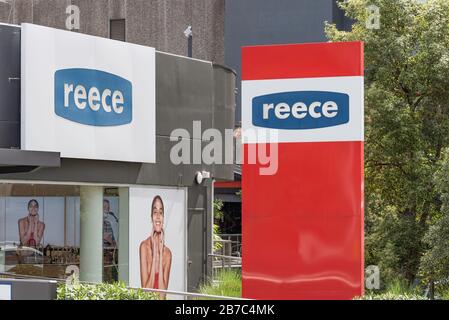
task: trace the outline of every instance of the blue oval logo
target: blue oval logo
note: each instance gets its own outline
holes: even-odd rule
[[[127,124],[132,121],[132,85],[130,81],[116,75],[102,71],[91,69],[74,68],[68,69],[56,70],[54,78],[54,103],[55,113],[59,116],[68,120],[87,125],[98,126],[115,126]]]
[[[349,95],[344,93],[320,91],[297,91],[293,92],[286,92],[257,96],[252,99],[252,122],[254,126],[281,129],[311,129],[327,127],[339,125],[349,122]]]

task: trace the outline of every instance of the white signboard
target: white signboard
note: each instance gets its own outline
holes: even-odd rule
[[[12,287],[10,283],[0,283],[0,300],[10,300],[12,299],[12,295],[11,293],[12,289],[11,289]]]
[[[270,143],[315,142],[354,141],[363,141],[363,107],[363,76],[354,76],[342,77],[335,77],[276,79],[242,81],[242,105],[247,107],[242,109],[242,122],[244,130],[243,138],[244,143]],[[288,106],[283,103],[272,103],[272,101],[297,101],[294,99],[315,101],[311,104],[297,103],[290,117]],[[262,131],[266,134],[255,134]],[[296,127],[300,123],[304,127]],[[332,101],[338,101],[338,108],[336,103]],[[322,100],[324,104],[317,102]],[[253,113],[253,109],[259,113]]]
[[[61,152],[61,157],[155,163],[155,49],[149,47],[45,27],[29,24],[22,24],[21,41],[21,149],[28,150]]]

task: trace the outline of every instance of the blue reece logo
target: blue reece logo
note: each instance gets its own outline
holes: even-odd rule
[[[132,121],[132,86],[131,82],[123,78],[110,73],[91,69],[74,68],[55,71],[54,82],[55,89],[54,102],[55,113],[61,117],[82,124],[96,126],[115,126],[127,124]]]
[[[296,91],[294,92],[286,92],[257,96],[252,99],[252,122],[254,126],[281,129],[311,129],[335,126],[349,122],[349,96],[343,93],[319,91]]]

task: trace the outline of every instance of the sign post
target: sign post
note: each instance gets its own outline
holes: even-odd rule
[[[244,298],[269,299],[350,299],[363,293],[364,259],[363,244],[364,231],[363,208],[363,44],[359,42],[347,42],[244,47],[242,51],[242,118],[244,153],[242,173],[242,221],[243,259],[242,263],[243,293]],[[267,155],[273,170],[264,170],[267,162],[260,157],[261,150],[268,146],[270,151]]]

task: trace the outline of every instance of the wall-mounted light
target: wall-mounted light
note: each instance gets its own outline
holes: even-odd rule
[[[211,175],[209,171],[197,171],[195,175],[195,180],[197,184],[202,184],[202,182],[206,179],[210,179]]]
[[[186,38],[188,38],[192,36],[192,28],[193,27],[189,26],[184,30],[184,34]]]

